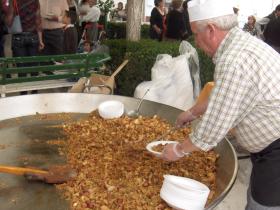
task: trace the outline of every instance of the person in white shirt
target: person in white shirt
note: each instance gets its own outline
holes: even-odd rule
[[[101,13],[99,8],[96,5],[96,0],[83,0],[80,5],[79,4],[78,10],[80,17],[80,22],[82,23],[84,30],[84,35],[86,37],[82,37],[86,40],[93,41],[97,41],[98,33],[98,23],[100,16]]]

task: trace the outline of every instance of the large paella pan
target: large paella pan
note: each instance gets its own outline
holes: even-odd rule
[[[63,123],[66,119],[58,117],[53,117],[43,120],[38,117],[38,113],[43,114],[55,114],[51,116],[58,116],[62,113],[74,113],[71,119],[80,117],[84,114],[96,109],[101,102],[112,99],[122,101],[125,105],[125,110],[131,110],[137,108],[138,99],[119,96],[105,95],[57,93],[55,94],[49,94],[21,96],[5,98],[0,100],[0,164],[19,166],[47,167],[53,164],[64,163],[65,159],[53,147],[41,143],[49,140],[54,139],[62,135],[61,131],[50,125]],[[1,209],[10,210],[8,209],[26,210],[35,209],[48,210],[46,209],[60,210],[69,209],[68,203],[59,195],[54,186],[33,182],[28,182],[22,177],[15,177],[10,175],[0,174],[0,195]],[[212,209],[221,202],[232,186],[235,180],[237,172],[237,160],[235,152],[232,146],[227,140],[223,140],[214,150],[221,156],[218,160],[216,198],[208,205],[206,209]],[[145,116],[150,116],[157,115],[167,120],[171,123],[174,122],[180,110],[169,106],[149,101],[144,101],[141,110],[141,114]]]

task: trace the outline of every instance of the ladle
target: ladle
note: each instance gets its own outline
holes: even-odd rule
[[[138,104],[137,109],[131,110],[127,112],[127,116],[134,118],[138,117],[139,115],[139,111],[145,96],[147,96],[145,95],[149,92],[150,88],[148,88],[142,97]]]

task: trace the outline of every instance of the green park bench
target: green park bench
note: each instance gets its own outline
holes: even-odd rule
[[[11,93],[23,91],[27,91],[49,89],[67,87],[72,87],[76,82],[76,80],[82,77],[89,77],[93,72],[98,73],[98,69],[103,66],[104,62],[109,60],[110,56],[105,53],[92,53],[90,54],[72,54],[64,55],[42,56],[19,57],[9,58],[0,58],[0,89],[1,97],[5,97],[7,93]],[[38,76],[30,76],[30,73],[34,73],[38,71]],[[27,75],[19,78],[18,73],[23,73]],[[28,67],[21,67],[21,64],[28,64]]]

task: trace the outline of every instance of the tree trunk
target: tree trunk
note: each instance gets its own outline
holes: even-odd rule
[[[127,13],[127,17],[126,30],[127,40],[132,41],[139,41],[141,37],[141,27],[142,13],[142,9],[144,1],[145,0],[127,0],[127,6],[128,10]]]

